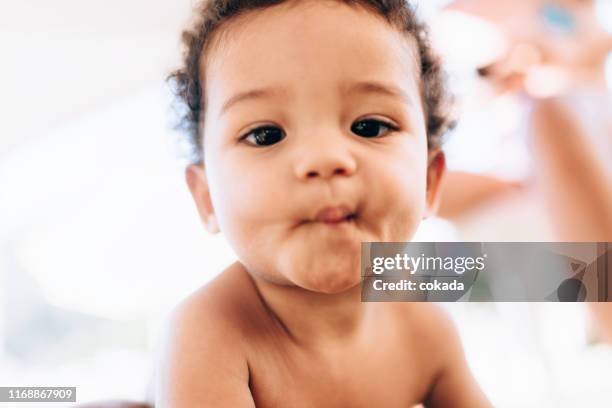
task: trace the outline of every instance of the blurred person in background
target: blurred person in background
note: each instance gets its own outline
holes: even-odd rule
[[[502,0],[493,2],[484,0],[454,0],[447,6],[447,10],[457,11],[478,17],[495,25],[505,38],[506,48],[494,61],[478,68],[478,73],[488,87],[491,100],[511,97],[521,106],[527,128],[517,129],[515,137],[523,137],[531,156],[526,175],[522,180],[506,180],[486,175],[455,172],[448,175],[440,208],[441,216],[460,222],[471,215],[472,222],[478,222],[478,213],[491,206],[504,209],[496,212],[506,225],[513,224],[521,229],[520,239],[529,240],[611,242],[612,238],[612,96],[606,80],[605,65],[612,48],[612,37],[597,20],[594,0]],[[599,338],[612,342],[612,305],[604,303],[591,303],[590,308],[595,319]],[[504,237],[505,228],[489,228],[499,235],[496,240],[516,239],[516,236]],[[504,205],[504,196],[510,203]]]

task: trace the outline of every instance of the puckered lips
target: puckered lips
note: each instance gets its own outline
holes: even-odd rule
[[[347,205],[335,205],[324,207],[317,211],[314,217],[308,221],[322,223],[330,225],[339,225],[350,222],[356,219],[358,213],[352,209]]]

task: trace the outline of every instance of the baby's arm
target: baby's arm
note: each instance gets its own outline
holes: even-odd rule
[[[156,408],[226,407],[255,407],[248,384],[249,378],[248,366],[240,345],[240,341],[235,332],[223,318],[215,306],[209,302],[192,298],[177,307],[170,320],[165,343],[161,349],[160,361],[157,367],[156,396]]]
[[[442,311],[436,307],[428,320],[428,333],[432,338],[430,353],[436,353],[440,358],[440,364],[425,405],[427,408],[434,407],[452,408],[457,407],[475,408],[492,406],[473,377],[467,364],[461,343],[456,330],[450,318]]]

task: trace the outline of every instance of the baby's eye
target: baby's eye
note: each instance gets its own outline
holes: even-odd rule
[[[356,122],[352,124],[351,129],[352,132],[360,136],[368,138],[378,137],[388,133],[392,131],[398,130],[398,128],[392,124],[375,119],[365,119]]]
[[[246,134],[241,139],[246,141],[250,144],[254,146],[267,146],[275,144],[281,141],[286,136],[283,130],[277,127],[273,126],[263,126],[255,129]]]

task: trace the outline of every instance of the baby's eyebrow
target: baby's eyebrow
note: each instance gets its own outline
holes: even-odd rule
[[[413,98],[400,87],[390,84],[374,81],[361,81],[359,82],[349,82],[341,85],[341,92],[348,95],[358,93],[372,93],[395,97],[400,99],[408,105],[414,105]]]
[[[340,84],[339,89],[342,94],[347,95],[358,93],[369,93],[380,94],[397,98],[409,105],[414,105],[411,96],[398,86],[375,81],[360,81],[358,82],[347,82]],[[221,107],[220,115],[227,111],[230,107],[240,102],[251,99],[264,99],[273,98],[287,94],[287,90],[283,88],[261,88],[240,92],[229,98]]]
[[[225,112],[232,106],[242,101],[252,99],[263,99],[277,97],[286,93],[280,89],[276,88],[263,88],[261,89],[255,89],[238,93],[229,98],[222,106],[220,113],[221,116]]]

